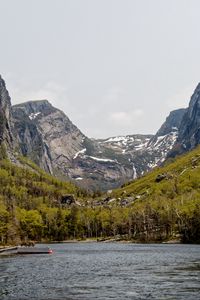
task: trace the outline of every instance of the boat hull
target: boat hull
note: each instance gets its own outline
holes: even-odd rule
[[[45,248],[29,247],[31,248],[25,247],[21,247],[23,248],[18,248],[17,253],[18,254],[51,254],[52,252],[53,251],[49,248]]]

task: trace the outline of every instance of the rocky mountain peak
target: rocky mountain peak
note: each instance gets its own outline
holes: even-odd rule
[[[177,145],[180,153],[183,152],[190,150],[197,146],[200,142],[200,83],[199,83],[196,88],[191,98],[188,109],[187,109],[180,126],[180,130],[177,142]]]
[[[14,105],[13,108],[14,112],[16,110],[22,110],[30,119],[34,119],[41,114],[43,115],[47,115],[55,111],[55,109],[48,100],[35,100],[37,101],[30,100],[32,101],[28,101],[21,104]]]
[[[170,133],[174,131],[178,131],[180,127],[183,117],[186,111],[186,109],[176,109],[178,110],[171,111],[169,115],[166,119],[166,120],[156,134],[156,136],[163,136]]]

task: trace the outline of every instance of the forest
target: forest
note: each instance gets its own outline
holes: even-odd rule
[[[167,242],[171,240],[180,241],[186,243],[200,243],[200,147],[193,151],[167,162],[161,168],[156,168],[142,177],[126,184],[109,195],[105,194],[87,192],[77,187],[72,183],[59,180],[47,174],[25,158],[20,158],[21,163],[18,167],[6,159],[0,160],[0,241],[1,245],[19,244],[28,240],[45,242],[49,241],[80,240],[93,239],[99,241],[107,239],[124,240],[136,242]],[[75,200],[72,204],[63,203],[62,198],[67,195],[72,195]]]

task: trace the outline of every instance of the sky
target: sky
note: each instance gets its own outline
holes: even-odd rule
[[[13,104],[24,102],[30,100],[48,99],[54,106],[64,111],[74,124],[78,126],[87,137],[100,138],[129,134],[152,134],[157,131],[166,118],[170,111],[178,108],[187,107],[191,96],[200,79],[199,73],[200,69],[200,16],[200,0],[16,0],[0,0],[1,17],[0,22],[0,73],[6,82]]]

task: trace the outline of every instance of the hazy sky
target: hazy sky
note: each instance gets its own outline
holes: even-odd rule
[[[0,73],[6,81],[12,100],[12,104],[37,99],[47,99],[55,106],[63,110],[74,123],[89,137],[106,137],[115,135],[141,133],[155,133],[170,111],[174,109],[187,106],[191,95],[200,79],[199,73],[200,69],[200,0],[16,0],[0,0]]]

